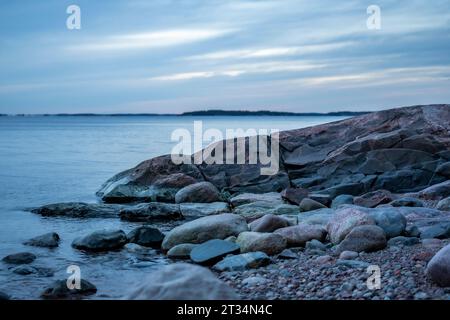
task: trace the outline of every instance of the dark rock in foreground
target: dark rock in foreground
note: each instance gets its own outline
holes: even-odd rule
[[[131,300],[236,300],[240,298],[234,291],[222,281],[217,278],[209,269],[191,264],[181,263],[174,264],[165,266],[158,270],[153,272],[135,289],[128,295],[124,298]]]
[[[218,239],[214,239],[203,243],[193,248],[190,254],[190,257],[193,262],[204,265],[210,265],[215,263],[228,254],[232,254],[240,252],[240,247],[234,243],[227,241]]]
[[[121,230],[100,230],[102,231],[97,231],[83,237],[76,238],[72,243],[72,247],[80,250],[96,252],[112,250],[118,249],[123,247],[128,241],[125,233]]]
[[[60,239],[59,235],[55,232],[51,232],[40,236],[38,236],[24,242],[25,245],[41,247],[47,247],[51,248],[58,247]]]
[[[147,226],[141,226],[131,231],[127,236],[129,242],[148,247],[156,248],[160,248],[162,242],[164,238],[164,234],[163,234],[157,229],[153,227]]]
[[[7,256],[2,259],[5,263],[14,264],[28,264],[32,262],[36,259],[36,256],[34,254],[26,252],[22,252],[20,253],[12,254]]]
[[[40,295],[44,299],[56,300],[57,299],[79,299],[84,296],[88,296],[97,293],[97,288],[93,284],[86,280],[81,279],[80,284],[80,289],[69,289],[67,285],[67,280],[57,280],[48,288]]]

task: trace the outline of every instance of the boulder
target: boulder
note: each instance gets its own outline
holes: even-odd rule
[[[174,263],[176,264],[167,265],[149,274],[147,278],[140,282],[141,283],[124,298],[128,300],[238,300],[239,296],[228,286],[222,281],[217,278],[211,271],[204,267],[183,263]]]
[[[229,199],[230,202],[233,207],[237,207],[242,205],[251,203],[256,202],[267,202],[273,204],[281,204],[283,203],[282,198],[280,193],[275,192],[271,192],[269,193],[256,194],[250,193],[243,193],[235,196]]]
[[[221,201],[221,196],[219,191],[212,183],[208,182],[199,182],[194,184],[189,185],[181,189],[176,193],[175,198],[175,203],[183,203],[187,202],[194,203],[208,203]]]
[[[191,251],[199,244],[184,243],[176,245],[170,249],[167,253],[167,257],[174,259],[189,259]]]
[[[369,214],[373,219],[377,225],[383,229],[385,233],[387,238],[390,238],[402,235],[406,227],[407,221],[405,217],[399,211],[392,208],[387,207],[385,208],[379,208],[373,209],[368,211]]]
[[[156,228],[149,226],[142,226],[132,230],[127,236],[129,242],[137,244],[142,246],[156,248],[160,248],[162,242],[164,238],[164,234],[163,234]]]
[[[428,263],[426,271],[428,277],[434,282],[440,286],[445,287],[450,287],[450,245],[447,245],[436,253],[432,259]]]
[[[302,213],[297,216],[297,224],[304,223],[308,224],[324,226],[326,228],[327,225],[334,215],[335,211],[331,209],[327,208],[325,209],[321,209]]]
[[[357,258],[358,258],[359,254],[358,252],[352,251],[347,251],[345,250],[341,252],[339,256],[339,259],[344,260],[353,260]]]
[[[437,221],[437,222],[430,226],[426,226],[419,228],[420,232],[420,238],[423,239],[429,239],[433,238],[440,239],[445,239],[450,238],[450,222],[448,221]]]
[[[36,258],[37,257],[33,254],[28,252],[21,252],[19,253],[11,254],[6,256],[1,260],[5,262],[5,263],[12,264],[28,264],[33,262]]]
[[[33,238],[28,240],[23,243],[25,245],[41,247],[46,247],[51,248],[58,247],[60,239],[59,235],[58,234],[54,232],[50,232]]]
[[[303,199],[307,198],[309,193],[307,189],[302,188],[298,188],[288,187],[281,192],[281,197],[285,200],[292,204],[297,205],[301,203]]]
[[[418,193],[418,196],[423,199],[430,200],[441,200],[450,196],[450,180],[445,181],[431,186],[424,189]]]
[[[265,253],[271,255],[277,254],[281,252],[286,248],[287,242],[285,238],[282,235],[274,233],[243,232],[239,234],[236,242],[240,247],[242,253],[260,251]]]
[[[224,202],[214,202],[210,203],[182,203],[179,205],[182,216],[186,219],[198,218],[205,216],[231,212],[228,203]]]
[[[28,265],[20,265],[12,269],[12,272],[16,274],[23,275],[28,275],[33,274],[37,275],[41,277],[51,277],[55,274],[53,270],[49,268],[39,267],[35,267]]]
[[[365,194],[361,196],[357,197],[354,198],[354,204],[360,206],[371,208],[377,207],[378,205],[385,204],[389,203],[393,201],[393,197],[392,193],[386,190],[377,190]]]
[[[215,239],[224,239],[230,236],[238,235],[240,233],[249,229],[244,218],[238,215],[225,213],[223,214],[208,216],[197,219],[176,227],[167,233],[162,244],[163,250],[168,250],[178,244],[185,243],[202,243],[208,240]]]
[[[60,216],[78,218],[106,218],[117,217],[119,213],[123,206],[119,205],[99,204],[91,204],[79,202],[70,202],[68,203],[59,203],[51,204],[36,208],[31,209],[31,212],[45,216],[53,217],[54,216]]]
[[[436,207],[436,209],[444,211],[450,211],[450,196],[439,201]]]
[[[389,204],[394,207],[422,207],[424,206],[422,201],[416,198],[410,197],[403,197],[390,202]]]
[[[96,252],[112,250],[118,249],[123,247],[127,242],[127,237],[125,233],[121,230],[99,230],[101,231],[96,231],[85,236],[77,238],[72,242],[72,247],[80,250]]]
[[[300,212],[312,211],[315,210],[319,209],[326,208],[326,206],[316,201],[309,198],[304,198],[299,205]]]
[[[344,207],[336,211],[335,215],[332,216],[327,225],[327,229],[330,239],[332,243],[337,244],[341,242],[347,235],[351,230],[357,226],[364,225],[374,225],[375,223],[374,219],[367,214],[363,209],[353,206]]]
[[[320,226],[312,225],[301,223],[301,224],[294,226],[287,227],[276,230],[275,233],[283,236],[286,240],[288,246],[293,247],[303,246],[309,241],[314,240],[324,241],[327,233],[325,229]]]
[[[352,205],[354,201],[354,197],[351,195],[346,194],[342,194],[333,199],[331,206],[332,209],[336,209],[342,205],[346,205],[347,204]]]
[[[278,229],[283,228],[289,226],[289,222],[285,218],[271,214],[267,214],[262,217],[258,219],[255,220],[249,224],[249,227],[250,231],[259,232],[272,232]]]
[[[380,227],[373,225],[361,225],[355,227],[347,234],[345,238],[338,246],[338,252],[349,251],[361,252],[363,251],[368,252],[380,250],[385,248],[387,243],[386,238],[384,231]]]
[[[234,213],[244,217],[246,221],[251,222],[267,214],[280,215],[296,215],[300,212],[298,206],[286,204],[275,204],[263,201],[254,202],[246,204],[239,206],[234,209]]]
[[[212,239],[214,240],[209,240],[193,248],[190,254],[190,257],[193,262],[204,265],[211,265],[215,263],[228,254],[232,254],[240,252],[240,247],[236,244],[228,241],[217,239]]]
[[[180,211],[179,205],[173,204],[154,202],[149,203],[144,203],[129,207],[121,209],[119,215],[120,219],[128,221],[137,222],[154,222],[163,221],[178,220],[183,218]]]
[[[267,254],[263,252],[250,252],[237,255],[232,255],[224,258],[224,259],[213,266],[213,269],[220,272],[229,271],[243,271],[249,269],[257,268],[268,265],[272,261]]]
[[[80,281],[80,289],[69,289],[67,285],[67,280],[57,280],[40,295],[44,299],[49,299],[53,300],[60,299],[79,299],[85,296],[93,295],[97,292],[97,288],[93,284],[86,280],[82,279]]]

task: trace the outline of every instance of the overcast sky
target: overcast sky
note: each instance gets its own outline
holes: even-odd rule
[[[304,112],[312,111],[323,112],[343,110],[377,110],[397,106],[432,103],[450,103],[450,0],[361,1],[318,1],[284,0],[265,1],[165,0],[71,0],[0,1],[0,113],[137,113],[142,112],[173,113],[204,109],[258,109]],[[66,7],[76,3],[81,9],[81,30],[67,30],[66,25]],[[381,30],[368,30],[366,7],[376,3],[381,9]]]

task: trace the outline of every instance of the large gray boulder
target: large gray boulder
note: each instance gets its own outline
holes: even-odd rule
[[[237,238],[236,242],[240,247],[242,253],[260,251],[265,253],[271,255],[277,254],[281,252],[286,248],[287,242],[285,238],[282,235],[274,233],[245,232],[242,232]]]
[[[306,223],[300,223],[300,224],[279,229],[274,232],[283,236],[286,240],[288,246],[294,247],[303,246],[309,241],[313,240],[324,241],[326,237],[327,233],[325,229],[322,226],[305,224]]]
[[[435,255],[429,262],[427,266],[426,272],[430,279],[434,282],[443,287],[450,287],[450,245],[447,245],[435,254]]]
[[[350,251],[359,252],[363,251],[368,252],[380,250],[386,247],[387,243],[386,237],[384,231],[380,227],[373,225],[361,225],[355,227],[347,234],[345,238],[338,246],[338,252]]]
[[[250,230],[256,232],[272,232],[278,229],[283,228],[289,226],[289,221],[281,216],[277,216],[272,214],[267,214],[262,217],[250,223],[249,226]]]
[[[204,217],[188,222],[173,229],[167,233],[162,244],[162,249],[167,251],[178,244],[185,243],[202,243],[208,240],[215,239],[224,239],[230,236],[236,236],[240,233],[248,230],[247,224],[244,218],[234,214],[226,214],[215,215]]]
[[[128,300],[238,300],[239,296],[228,286],[214,275],[211,271],[204,267],[183,263],[178,263],[167,265],[149,274],[147,278],[140,282],[140,284],[127,295],[124,298]]]
[[[407,221],[404,215],[394,208],[384,207],[386,208],[380,208],[372,209],[368,211],[369,215],[373,218],[376,224],[383,229],[385,233],[387,238],[390,238],[402,235],[404,233],[407,223]]]
[[[350,232],[354,228],[361,225],[374,225],[375,223],[374,219],[367,214],[363,208],[359,208],[355,206],[346,206],[336,211],[336,212],[329,221],[327,226],[327,230],[330,237],[331,243],[337,244],[341,242]]]
[[[183,203],[187,202],[194,203],[206,203],[217,202],[222,200],[219,190],[210,182],[200,182],[193,184],[189,185],[181,189],[176,193],[175,198],[175,203]]]

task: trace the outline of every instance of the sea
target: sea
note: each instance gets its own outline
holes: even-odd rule
[[[126,249],[107,253],[89,254],[73,249],[70,245],[74,238],[102,229],[121,229],[128,232],[138,225],[114,219],[84,219],[44,217],[28,212],[28,208],[59,202],[98,202],[95,193],[103,182],[118,172],[133,167],[142,161],[157,156],[169,153],[178,142],[170,139],[175,129],[186,129],[193,134],[194,121],[201,121],[204,130],[211,128],[220,130],[225,135],[226,129],[285,130],[301,128],[344,119],[346,117],[321,116],[122,116],[0,116],[0,259],[9,254],[21,252],[33,252],[38,258],[30,265],[40,272],[23,276],[14,272],[16,267],[0,261],[0,290],[15,299],[38,299],[43,291],[56,280],[64,280],[71,276],[70,266],[78,266],[82,277],[97,286],[98,293],[88,299],[119,299],[135,287],[152,271],[171,261],[158,254],[138,254]],[[61,238],[59,247],[52,249],[26,246],[22,244],[25,240],[48,232],[57,232]],[[45,270],[55,272],[51,277]]]

